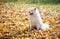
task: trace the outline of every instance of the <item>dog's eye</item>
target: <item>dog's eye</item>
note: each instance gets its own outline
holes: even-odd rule
[[[33,9],[36,10],[36,8]]]
[[[30,11],[33,12],[33,10]]]

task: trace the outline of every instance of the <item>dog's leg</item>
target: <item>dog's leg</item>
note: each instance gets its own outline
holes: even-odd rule
[[[39,29],[40,31],[40,25],[39,24],[36,26],[38,31]]]
[[[30,25],[30,30],[29,30],[30,32],[33,28],[33,24]]]

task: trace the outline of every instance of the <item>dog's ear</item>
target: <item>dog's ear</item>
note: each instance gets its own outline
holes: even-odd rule
[[[36,10],[36,8],[33,9]]]

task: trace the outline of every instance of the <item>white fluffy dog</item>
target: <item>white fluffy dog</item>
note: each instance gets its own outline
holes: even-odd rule
[[[35,8],[35,7],[31,7],[33,8],[30,8],[29,12],[30,16],[30,30],[32,30],[34,26],[35,28],[36,26],[37,30],[42,29],[40,30],[44,30],[50,27],[49,26],[49,25],[45,23],[45,25],[43,22],[40,14],[38,10],[38,9]]]

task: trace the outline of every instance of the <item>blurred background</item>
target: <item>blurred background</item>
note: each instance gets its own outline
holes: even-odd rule
[[[18,2],[23,3],[34,4],[60,4],[60,0],[0,0],[0,2],[6,3],[9,2],[15,2],[13,3]]]
[[[60,0],[0,0],[0,39],[60,39]],[[43,31],[41,30],[37,30],[35,29],[30,32],[27,30],[31,29],[29,28],[30,24],[29,19],[29,8],[31,7],[36,7],[39,11],[41,15],[42,19],[44,23],[49,23],[50,27],[50,28]]]

